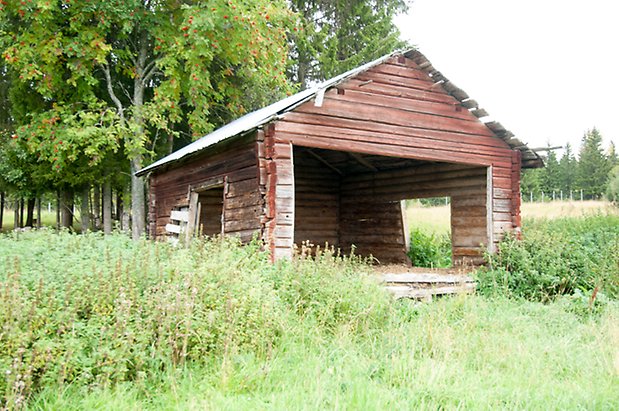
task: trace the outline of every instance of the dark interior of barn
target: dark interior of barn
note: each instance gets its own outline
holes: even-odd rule
[[[372,255],[378,264],[411,264],[406,253],[407,242],[402,200],[407,199],[451,196],[452,262],[457,265],[467,258],[479,253],[480,245],[488,242],[486,206],[487,167],[445,163],[294,146],[295,201],[295,219],[294,242],[299,246],[305,241],[322,246],[326,243],[340,249],[344,253],[349,253],[354,244],[356,254],[364,256]]]

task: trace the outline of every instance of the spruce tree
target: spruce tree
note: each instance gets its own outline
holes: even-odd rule
[[[575,189],[576,171],[577,161],[573,153],[571,145],[568,142],[565,147],[565,151],[562,157],[559,162],[559,186],[561,190],[563,190],[566,195],[571,191]]]
[[[604,154],[601,146],[602,142],[602,136],[595,127],[584,134],[580,151],[577,178],[579,188],[583,190],[586,198],[597,198],[606,191],[606,186],[610,169],[608,160]]]
[[[555,151],[549,150],[547,159],[546,160],[546,166],[543,170],[541,178],[541,189],[550,195],[554,191],[558,191],[559,187],[560,173],[559,164]]]

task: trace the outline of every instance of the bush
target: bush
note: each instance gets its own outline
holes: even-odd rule
[[[575,218],[565,218],[553,220],[534,220],[524,225],[524,239],[520,241],[509,235],[499,245],[497,254],[488,256],[489,264],[488,268],[479,271],[478,289],[486,293],[500,292],[537,301],[550,301],[561,295],[570,295],[577,291],[591,294],[594,288],[602,289],[607,296],[614,298],[619,297],[619,216],[607,215],[599,215]]]
[[[451,237],[447,234],[430,234],[418,228],[411,230],[410,239],[410,247],[407,253],[412,262],[413,266],[424,267],[451,267]]]

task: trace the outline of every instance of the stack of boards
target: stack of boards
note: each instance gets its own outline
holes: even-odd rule
[[[381,279],[388,291],[393,294],[396,299],[407,298],[431,301],[434,296],[465,293],[471,293],[475,291],[476,284],[474,280],[470,275],[464,274],[435,273],[433,272],[408,272],[406,273],[385,273],[381,274]]]

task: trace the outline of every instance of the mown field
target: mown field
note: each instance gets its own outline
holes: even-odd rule
[[[429,304],[392,300],[378,285],[369,266],[352,259],[335,260],[327,254],[315,261],[301,260],[271,265],[257,246],[239,247],[229,241],[196,242],[187,250],[149,242],[132,242],[123,236],[77,235],[47,231],[0,235],[0,371],[0,401],[7,409],[232,409],[600,409],[619,409],[619,218],[615,214],[527,221],[525,242],[505,241],[502,257],[494,259],[490,269],[478,274],[480,285],[478,294],[441,299]]]

